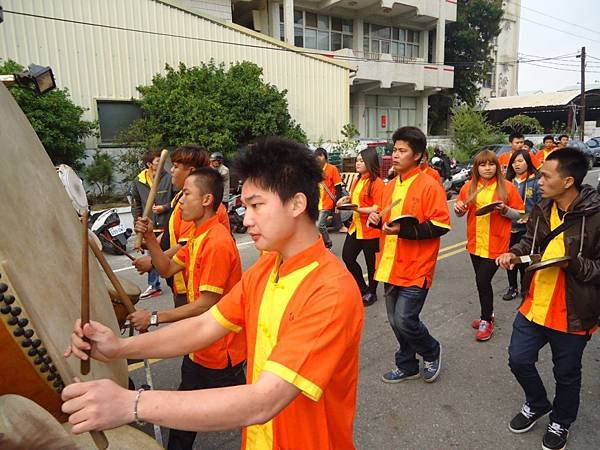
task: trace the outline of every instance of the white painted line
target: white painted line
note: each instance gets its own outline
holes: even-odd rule
[[[117,269],[115,269],[112,271],[116,273],[128,270],[134,269],[134,266],[130,266],[121,268]]]

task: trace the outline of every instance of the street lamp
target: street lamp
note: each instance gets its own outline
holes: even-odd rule
[[[0,75],[0,81],[7,86],[15,85],[16,84],[25,87],[30,87],[33,83],[33,87],[36,93],[42,94],[56,88],[56,84],[51,67],[45,67],[33,64],[28,66],[28,70],[10,75]]]

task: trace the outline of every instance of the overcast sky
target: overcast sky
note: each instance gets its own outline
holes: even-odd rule
[[[515,0],[521,2],[521,19],[519,51],[522,58],[539,59],[534,57],[550,57],[579,54],[581,46],[585,46],[588,59],[586,74],[586,85],[590,83],[600,83],[600,0]],[[578,84],[580,80],[580,60],[573,56],[565,59],[523,63],[519,64],[519,94],[528,91],[541,90],[547,92]],[[540,65],[553,67],[554,68],[539,67]]]

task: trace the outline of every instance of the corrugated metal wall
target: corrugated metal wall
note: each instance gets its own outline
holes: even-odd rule
[[[203,18],[153,0],[2,0],[6,18],[0,26],[0,58],[14,60],[23,65],[33,63],[52,66],[59,87],[68,87],[75,102],[88,109],[87,118],[97,118],[95,99],[127,99],[139,97],[135,86],[149,84],[154,74],[162,71],[166,63],[176,67],[180,61],[191,67],[213,59],[218,62],[251,61],[263,67],[265,80],[288,92],[287,96],[291,115],[300,123],[311,139],[337,139],[343,125],[349,121],[349,73],[346,68],[289,51],[269,50],[281,48],[275,44],[221,23]],[[145,33],[67,22],[78,21],[144,31]],[[14,14],[10,11],[67,20],[63,21]],[[191,37],[195,39],[150,34],[146,32],[154,32]]]

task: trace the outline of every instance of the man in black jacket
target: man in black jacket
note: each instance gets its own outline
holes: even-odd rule
[[[597,327],[600,314],[600,195],[591,186],[581,185],[587,172],[587,161],[584,154],[573,148],[564,148],[548,155],[541,169],[539,185],[543,200],[533,209],[527,224],[527,233],[509,252],[497,258],[497,263],[505,268],[511,268],[516,256],[540,254],[542,261],[558,258],[557,263],[533,272],[526,281],[528,292],[515,318],[509,351],[509,366],[525,393],[526,401],[521,410],[511,421],[509,427],[515,434],[529,431],[539,419],[549,413],[550,421],[543,438],[543,449],[552,450],[563,449],[566,444],[569,427],[576,420],[581,386],[581,360],[586,344]],[[550,403],[544,386],[535,366],[540,348],[549,343],[551,347],[556,385],[554,401]]]
[[[134,223],[141,216],[150,192],[152,185],[160,159],[160,152],[157,150],[152,150],[145,153],[143,157],[143,162],[146,168],[140,172],[130,188],[132,208],[131,207]],[[169,217],[171,210],[171,200],[175,193],[175,189],[172,184],[170,175],[164,170],[160,175],[159,182],[154,203],[152,207],[152,212],[153,230],[157,236],[164,231],[168,224]],[[150,298],[161,294],[161,287],[159,273],[153,269],[148,272],[148,288],[141,294],[140,299]]]

